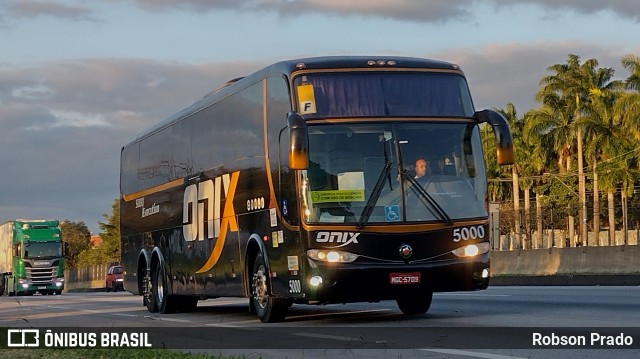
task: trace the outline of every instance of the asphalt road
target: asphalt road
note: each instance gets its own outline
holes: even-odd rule
[[[164,315],[150,313],[143,307],[141,298],[127,293],[66,293],[60,296],[0,297],[0,328],[51,328],[55,331],[116,331],[149,332],[154,339],[171,348],[199,348],[211,354],[226,353],[241,354],[248,358],[333,358],[337,356],[355,358],[581,358],[640,358],[640,287],[582,287],[492,287],[484,291],[460,293],[436,293],[430,310],[426,315],[411,317],[403,316],[393,301],[339,305],[313,306],[293,305],[284,323],[264,324],[248,312],[247,299],[223,298],[199,302],[196,312]]]

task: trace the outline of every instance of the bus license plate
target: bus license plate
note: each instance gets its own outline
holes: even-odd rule
[[[421,275],[419,272],[413,272],[411,273],[390,273],[390,284],[418,284],[420,283]]]

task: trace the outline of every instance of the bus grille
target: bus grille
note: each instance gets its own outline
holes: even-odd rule
[[[31,267],[26,267],[27,280],[36,285],[47,285],[53,282],[54,275],[57,271],[57,267],[47,267],[43,268],[41,267],[37,268]]]

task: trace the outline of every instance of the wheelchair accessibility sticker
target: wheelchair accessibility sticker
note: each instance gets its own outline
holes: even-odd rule
[[[400,208],[399,205],[387,205],[389,206],[385,206],[385,219],[387,222],[400,221],[400,216],[399,212]]]

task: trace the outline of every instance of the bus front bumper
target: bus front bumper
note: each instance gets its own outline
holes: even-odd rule
[[[437,292],[482,290],[487,288],[489,281],[489,256],[482,256],[473,260],[457,261],[444,261],[435,263],[392,265],[360,265],[353,263],[338,264],[320,263],[316,262],[313,273],[304,279],[305,297],[309,302],[314,301],[322,303],[373,302],[394,299],[399,296],[421,291]]]

